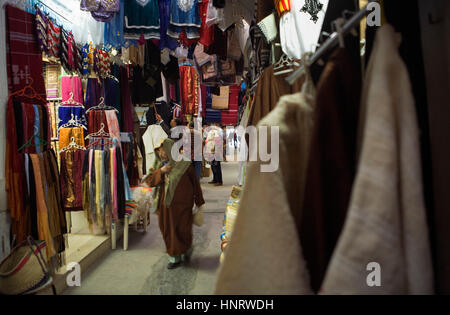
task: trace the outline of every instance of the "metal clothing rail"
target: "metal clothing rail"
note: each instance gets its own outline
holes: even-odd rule
[[[44,6],[48,9],[55,13],[56,14],[70,23],[73,24],[73,22],[69,20],[65,17],[46,4],[44,3],[40,0],[34,0]],[[59,3],[59,2],[57,3],[61,5],[63,5]],[[65,7],[64,4],[63,6]]]
[[[306,66],[309,67],[319,60],[327,51],[339,44],[339,32],[333,32],[330,36],[325,42],[306,62]],[[343,25],[342,29],[341,34],[346,34],[354,28],[366,15],[368,11],[367,9],[370,3],[375,1],[369,1],[369,4],[355,14]],[[297,69],[290,75],[285,79],[291,86],[303,75],[304,71],[304,67],[302,66]]]

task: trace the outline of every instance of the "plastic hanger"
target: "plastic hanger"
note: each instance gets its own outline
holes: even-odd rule
[[[61,103],[60,102],[60,106],[67,107],[73,107],[74,105],[76,106],[83,107],[84,109],[84,105],[74,100],[74,96],[72,92],[69,93],[70,96],[68,100]],[[71,106],[66,106],[66,105],[70,105]]]
[[[38,138],[40,141],[42,145],[47,146],[49,143],[44,139],[39,136],[39,131],[37,127],[35,126],[34,125],[34,130],[35,132],[26,143],[21,146],[18,150],[19,151],[24,150],[22,149],[35,145],[33,146],[37,146],[36,144],[32,144],[33,139]]]
[[[104,130],[105,126],[104,123],[101,123],[101,127],[99,131],[95,133],[91,134],[90,134],[84,139],[99,138],[112,138],[110,134],[105,132]]]
[[[26,97],[31,99],[35,99],[35,98],[43,102],[43,103],[47,103],[47,100],[46,100],[36,92],[36,90],[32,87],[34,80],[33,82],[33,78],[29,77],[27,79],[31,82],[22,89],[14,92],[9,95],[9,99],[10,98],[13,96],[17,96]],[[27,90],[28,91],[32,93],[32,95],[27,94]]]
[[[71,119],[65,124],[61,125],[58,129],[58,130],[62,128],[67,128],[75,126],[76,127],[81,127],[87,130],[87,127],[81,123],[81,121],[74,117],[74,116],[73,112],[71,115]]]
[[[71,141],[68,146],[65,147],[60,150],[60,152],[64,152],[73,149],[82,150],[86,150],[86,148],[82,146],[80,146],[75,142],[75,138],[73,137],[71,137]]]
[[[116,108],[109,106],[107,106],[104,102],[104,97],[101,97],[100,99],[100,103],[96,106],[90,108],[85,112],[88,113],[92,110],[115,110],[118,114],[119,112]]]

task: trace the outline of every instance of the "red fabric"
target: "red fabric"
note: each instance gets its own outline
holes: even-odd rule
[[[101,123],[105,124],[104,125],[104,132],[109,133],[107,121],[106,117],[105,112],[104,110],[93,110],[89,112],[88,134],[91,134],[99,132],[101,128]]]
[[[209,28],[206,24],[207,11],[208,5],[210,0],[203,0],[202,3],[199,3],[199,7],[201,19],[201,24],[200,37],[199,42],[205,46],[207,47],[210,46],[213,41],[214,37],[214,25],[211,25]]]
[[[237,122],[238,115],[238,111],[236,110],[229,110],[227,111],[222,111],[221,119],[221,123],[224,125],[232,125],[234,126]]]
[[[197,39],[188,39],[187,36],[186,31],[183,29],[181,33],[180,32],[179,40],[184,47],[189,47],[191,46],[199,40]]]
[[[33,78],[33,86],[37,94],[44,100],[33,99],[25,97],[19,97],[18,100],[26,102],[44,105],[46,97],[45,83],[43,75],[42,56],[41,52],[39,48],[35,30],[35,16],[12,6],[8,5],[5,7],[6,19],[6,34],[7,56],[8,84],[10,94],[11,93],[22,89],[27,85],[31,83],[30,78]]]
[[[48,51],[49,55],[53,57],[58,58],[59,56],[60,45],[61,39],[61,28],[53,24],[51,20],[49,18],[47,21],[47,39],[48,45],[47,43]]]
[[[237,85],[231,85],[229,89],[229,105],[228,109],[233,111],[235,110],[237,111],[239,107],[238,102],[240,87]]]

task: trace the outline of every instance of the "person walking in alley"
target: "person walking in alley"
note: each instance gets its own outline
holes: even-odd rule
[[[214,125],[209,128],[209,131],[207,137],[207,153],[214,156],[214,158],[211,162],[211,167],[213,174],[213,180],[208,184],[213,184],[216,186],[221,186],[223,185],[221,165],[221,161],[223,161],[223,155],[224,157],[223,148],[224,150],[223,141],[223,133],[221,128]],[[222,144],[221,146],[222,152],[216,152],[216,144]]]
[[[175,142],[170,139],[166,139],[155,146],[156,159],[144,181],[146,183],[153,188],[153,196],[155,209],[159,219],[159,225],[166,247],[169,258],[168,268],[173,269],[180,266],[183,258],[186,262],[189,260],[193,249],[192,245],[193,209],[194,203],[199,209],[203,208],[205,203],[200,184],[191,161],[186,161],[182,160],[177,163],[172,156],[172,148]]]

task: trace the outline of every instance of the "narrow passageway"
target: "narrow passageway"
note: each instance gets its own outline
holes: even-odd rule
[[[130,227],[129,244],[129,249],[124,252],[121,241],[117,243],[117,249],[113,250],[97,262],[86,272],[81,274],[81,287],[69,288],[62,294],[140,294],[147,295],[170,294],[193,294],[202,295],[213,294],[219,265],[220,249],[220,237],[226,205],[229,198],[232,187],[237,182],[238,166],[237,162],[224,162],[222,166],[224,185],[217,187],[208,184],[212,177],[201,179],[206,208],[204,216],[205,222],[202,227],[194,227],[194,252],[190,262],[177,269],[171,270],[166,269],[167,259],[164,243],[160,232],[156,215],[151,215],[151,222],[147,233],[134,231],[134,227]]]

